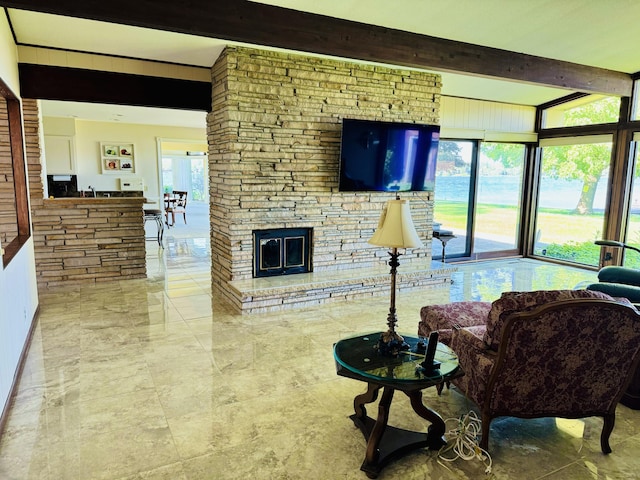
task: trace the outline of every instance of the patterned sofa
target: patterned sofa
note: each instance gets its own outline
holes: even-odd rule
[[[465,375],[452,382],[480,408],[482,419],[482,435],[480,446],[487,449],[490,425],[493,418],[507,416],[526,418],[549,417],[578,418],[600,415],[604,420],[600,441],[603,453],[610,453],[609,437],[614,427],[616,407],[640,361],[640,315],[628,301],[613,299],[604,293],[585,290],[554,290],[527,292],[507,292],[494,302],[466,302],[422,307],[419,335],[428,336],[431,331],[439,330],[441,341],[447,343],[456,352]]]

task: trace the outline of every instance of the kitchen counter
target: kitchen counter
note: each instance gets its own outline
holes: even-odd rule
[[[109,197],[99,196],[101,197],[50,197],[44,201],[46,205],[50,202],[60,203],[83,203],[87,202],[108,203],[133,203],[137,202],[142,204],[147,203],[147,199],[144,197],[117,197],[113,196]]]
[[[143,205],[148,199],[140,197],[66,197],[45,199],[42,208],[34,209],[32,217],[34,244],[38,261],[37,278],[39,286],[51,286],[73,283],[100,282],[146,277],[145,246],[145,235],[143,213]]]

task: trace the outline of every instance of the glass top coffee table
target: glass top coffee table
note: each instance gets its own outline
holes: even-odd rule
[[[338,375],[366,382],[368,387],[366,392],[355,397],[354,402],[355,413],[349,417],[361,431],[367,441],[367,448],[365,458],[361,468],[369,478],[376,478],[384,466],[391,461],[417,448],[439,449],[447,443],[444,439],[445,423],[439,414],[425,406],[422,401],[422,389],[439,385],[464,374],[459,367],[456,354],[444,344],[438,343],[434,360],[440,363],[439,369],[425,373],[420,367],[425,357],[423,345],[418,337],[404,336],[405,341],[410,345],[410,350],[402,352],[396,357],[387,357],[380,355],[374,348],[380,336],[379,332],[354,337],[341,340],[334,345],[334,356]],[[418,415],[431,423],[426,433],[406,430],[387,425],[391,401],[396,390],[400,390],[409,397],[412,408]],[[376,421],[367,415],[365,405],[374,402],[381,388],[385,388],[378,406],[378,415]]]

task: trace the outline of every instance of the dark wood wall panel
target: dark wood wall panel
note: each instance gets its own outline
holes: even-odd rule
[[[211,82],[206,82],[176,79],[54,66],[20,63],[19,68],[21,97],[51,100],[58,100],[100,103],[206,111],[211,111]]]

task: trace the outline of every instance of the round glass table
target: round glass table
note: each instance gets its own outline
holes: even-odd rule
[[[441,415],[424,405],[422,401],[422,390],[432,386],[441,386],[452,379],[464,375],[458,364],[457,355],[448,347],[441,343],[437,344],[434,361],[436,368],[424,368],[426,341],[418,337],[404,336],[405,341],[411,348],[393,357],[380,355],[375,347],[382,333],[378,332],[340,340],[334,346],[334,357],[336,364],[337,374],[368,383],[367,391],[355,397],[354,402],[355,413],[349,417],[361,431],[367,441],[367,448],[364,461],[361,468],[369,478],[376,478],[384,466],[391,461],[417,448],[439,449],[447,443],[444,439],[445,425]],[[396,390],[403,391],[409,398],[413,409],[418,415],[431,423],[426,432],[415,432],[387,425],[391,401]],[[375,420],[367,415],[365,405],[376,400],[380,389],[384,389],[378,407],[378,415]]]

